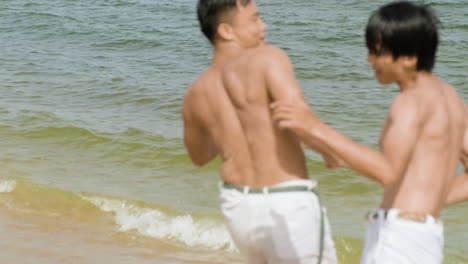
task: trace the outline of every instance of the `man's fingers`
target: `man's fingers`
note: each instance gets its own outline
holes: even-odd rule
[[[276,109],[282,107],[289,107],[293,105],[291,102],[283,100],[279,100],[281,101],[276,101],[270,104],[270,108],[272,109]]]
[[[287,120],[280,120],[282,121],[278,121],[278,127],[281,129],[289,129],[293,126],[292,122],[291,122]]]
[[[291,119],[291,115],[289,113],[281,112],[282,113],[277,113],[273,115],[273,120],[276,122],[285,120],[289,120]]]
[[[310,106],[307,102],[303,101],[300,102],[296,105],[303,107],[301,108],[305,108],[309,109],[310,107]]]
[[[283,118],[288,118],[292,116],[294,116],[293,115],[292,111],[288,108],[279,108],[275,110],[274,110],[272,115],[274,119]]]
[[[289,106],[283,105],[279,105],[274,108],[272,108],[272,112],[274,113],[283,112],[291,112],[292,108]]]

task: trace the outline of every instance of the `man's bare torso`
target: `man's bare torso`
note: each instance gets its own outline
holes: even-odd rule
[[[421,121],[419,125],[418,138],[414,149],[410,156],[402,178],[397,182],[384,186],[384,199],[381,208],[398,208],[403,211],[430,214],[438,217],[445,204],[445,200],[451,183],[455,177],[460,156],[465,128],[465,122],[464,117],[465,113],[464,102],[457,94],[454,88],[439,80],[435,76],[431,75],[419,79],[415,88],[401,93],[396,99],[383,130],[381,142],[385,139],[387,129],[390,125],[396,108],[400,107],[400,97],[405,96],[405,103],[410,102],[417,105]]]
[[[272,120],[269,108],[272,99],[263,70],[267,65],[263,60],[268,54],[268,46],[257,49],[251,50],[231,60],[225,65],[212,65],[195,83],[190,89],[188,99],[192,110],[197,112],[198,118],[209,133],[222,159],[221,175],[224,181],[236,184],[246,185],[255,187],[271,185],[288,180],[308,178],[303,151],[296,136],[288,131],[278,129]]]

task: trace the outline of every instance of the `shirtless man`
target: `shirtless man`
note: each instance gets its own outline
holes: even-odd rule
[[[369,214],[365,249],[361,260],[361,264],[440,264],[443,260],[443,225],[439,218],[443,209],[461,158],[466,160],[467,144],[463,144],[466,127],[466,112],[464,102],[453,87],[439,79],[432,73],[438,42],[437,19],[428,8],[408,2],[393,2],[382,7],[372,14],[369,20],[366,31],[367,46],[369,50],[368,60],[374,69],[377,80],[383,84],[397,83],[401,91],[394,101],[383,129],[380,142],[380,151],[356,143],[319,120],[306,104],[301,105],[285,101],[272,104],[274,118],[280,128],[293,130],[303,141],[323,144],[342,159],[348,166],[362,175],[380,183],[384,190],[383,200],[379,209]],[[454,190],[452,202],[463,199],[463,190]],[[467,180],[466,175],[459,180]]]
[[[288,131],[282,131],[274,125],[269,107],[272,100],[288,99],[294,102],[304,102],[303,94],[296,81],[290,60],[282,50],[265,44],[266,25],[259,16],[257,6],[253,0],[199,0],[197,9],[201,30],[214,46],[214,55],[212,63],[186,91],[183,104],[184,140],[190,157],[197,166],[203,166],[219,155],[222,159],[220,192],[222,210],[232,237],[244,257],[250,264],[296,264],[337,263],[335,250],[329,225],[316,193],[316,183],[308,178],[304,153],[296,136]]]

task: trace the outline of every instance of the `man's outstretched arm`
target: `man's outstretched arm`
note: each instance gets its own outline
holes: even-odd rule
[[[272,105],[274,113],[274,118],[280,127],[291,129],[303,137],[307,137],[309,141],[318,141],[325,145],[340,157],[347,165],[360,174],[376,181],[383,185],[390,184],[399,180],[407,166],[415,145],[420,134],[420,130],[423,116],[419,111],[418,105],[414,101],[414,97],[401,95],[396,100],[392,108],[382,136],[381,147],[381,152],[358,143],[354,141],[320,121],[316,115],[307,108],[302,105],[295,105],[284,102],[279,102]]]
[[[215,158],[217,154],[216,148],[208,132],[204,127],[201,121],[193,110],[192,103],[189,93],[185,95],[182,112],[184,124],[184,142],[190,158],[195,165],[200,167],[203,166]]]

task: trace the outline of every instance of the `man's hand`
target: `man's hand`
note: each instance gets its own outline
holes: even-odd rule
[[[280,129],[289,129],[301,137],[304,136],[313,136],[314,128],[323,124],[316,114],[312,112],[311,108],[304,102],[293,103],[285,101],[278,101],[271,104],[272,113],[273,119]]]
[[[341,159],[334,155],[324,154],[322,154],[322,158],[323,157],[327,168],[331,169],[335,169],[340,168],[346,166],[346,163]]]
[[[345,162],[334,153],[330,149],[326,147],[316,138],[316,134],[320,134],[321,127],[326,126],[311,109],[307,103],[301,102],[292,103],[288,101],[282,101],[273,102],[271,105],[273,119],[280,129],[288,129],[295,133],[302,141],[305,145],[321,154],[325,161],[327,168],[333,169],[345,166]]]

